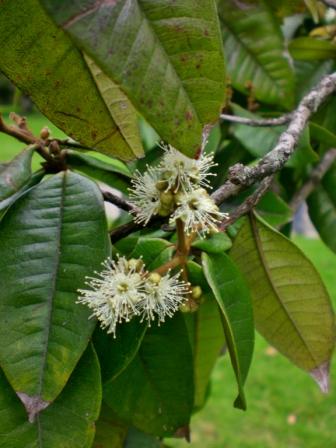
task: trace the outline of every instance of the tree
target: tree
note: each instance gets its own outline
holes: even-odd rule
[[[54,123],[68,135],[67,139],[54,139],[45,127],[38,136],[31,132],[27,120],[12,113],[13,126],[0,119],[0,130],[27,145],[14,159],[0,168],[0,318],[1,413],[0,447],[160,447],[164,437],[189,437],[190,415],[205,405],[211,372],[218,357],[227,350],[237,381],[236,408],[247,409],[244,385],[253,356],[254,327],[291,362],[311,374],[324,392],[328,390],[328,372],[335,339],[334,313],[325,287],[315,268],[289,238],[293,216],[300,205],[307,200],[310,216],[325,243],[335,252],[336,218],[335,178],[336,139],[334,121],[336,81],[334,62],[336,47],[327,9],[333,2],[284,2],[221,0],[135,0],[101,1],[1,0],[0,5],[0,69]],[[115,204],[121,211],[120,219],[107,222],[103,202]],[[41,169],[33,172],[30,163],[35,152],[42,157]],[[110,157],[102,160],[94,156],[98,151]]]

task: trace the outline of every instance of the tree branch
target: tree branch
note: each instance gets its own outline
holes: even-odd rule
[[[299,207],[307,198],[321,181],[336,159],[336,149],[332,149],[325,153],[325,154],[318,165],[311,171],[309,178],[305,184],[296,193],[293,197],[290,203],[290,206],[294,213],[296,212]]]
[[[275,148],[264,156],[256,165],[249,167],[238,163],[229,170],[228,180],[218,189],[211,195],[216,204],[220,204],[243,189],[266,177],[270,176],[278,171],[282,168],[293,153],[300,137],[310,117],[317,110],[324,100],[336,90],[336,73],[323,77],[316,87],[305,96],[300,102],[297,108],[292,114],[291,119],[287,128],[280,136]]]
[[[234,210],[229,214],[229,218],[224,220],[221,224],[220,229],[221,231],[225,231],[229,225],[233,224],[239,218],[252,210],[258,203],[262,197],[267,191],[270,187],[272,183],[274,175],[264,178],[258,188],[241,204]]]
[[[118,207],[123,210],[128,212],[132,210],[132,206],[124,199],[120,197],[109,191],[102,191],[102,193],[104,201],[108,202]]]
[[[290,121],[292,117],[292,113],[289,113],[276,118],[261,118],[255,119],[226,114],[221,114],[220,117],[221,119],[235,123],[242,124],[254,127],[261,127],[280,126],[286,124]]]

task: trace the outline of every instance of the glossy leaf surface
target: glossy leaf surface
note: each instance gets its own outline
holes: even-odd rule
[[[194,390],[193,385],[193,378],[192,355],[187,330],[183,318],[179,313],[172,318],[167,320],[159,328],[155,322],[147,331],[137,355],[124,372],[111,381],[104,384],[104,400],[119,418],[145,432],[159,436],[165,436],[172,435],[180,428],[188,425],[193,405]]]
[[[2,324],[0,328],[0,363],[14,390],[47,403],[54,400],[61,391],[80,357],[86,347],[95,324],[93,320],[88,320],[90,312],[86,307],[76,304],[77,289],[84,287],[85,276],[101,268],[100,264],[108,255],[109,247],[104,210],[100,191],[92,181],[71,172],[61,172],[38,185],[17,201],[6,214],[1,223],[0,240],[1,259],[0,264],[0,313]]]
[[[248,288],[241,274],[234,264],[226,254],[209,255],[202,253],[202,261],[204,274],[217,302],[220,309],[225,336],[228,349],[237,380],[239,394],[235,402],[235,406],[242,409],[246,409],[246,401],[243,387],[246,379],[252,358],[254,343],[254,330],[252,310]]]
[[[98,419],[101,401],[101,389],[99,365],[96,355],[91,346],[89,346],[72,374],[68,383],[56,401],[37,415],[33,423],[28,422],[24,407],[10,386],[2,372],[0,376],[0,406],[1,410],[0,429],[0,448],[7,448],[61,448],[91,448],[95,430],[94,422]]]
[[[194,285],[199,285],[203,290],[202,300],[197,312],[184,314],[190,334],[193,351],[194,374],[195,392],[194,405],[195,409],[199,409],[204,405],[209,385],[210,376],[220,353],[223,349],[225,345],[225,338],[220,314],[216,300],[211,292],[203,273],[201,266],[193,262],[188,262],[188,268],[189,280]]]

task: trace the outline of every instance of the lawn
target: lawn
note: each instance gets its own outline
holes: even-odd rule
[[[236,386],[227,356],[218,362],[213,376],[212,394],[205,408],[192,419],[192,448],[328,448],[336,447],[336,386],[329,395],[322,395],[313,381],[307,374],[297,369],[281,356],[275,352],[257,335],[254,358],[246,387],[248,406],[247,413],[236,410],[231,406],[236,394]],[[336,256],[318,240],[310,240],[296,237],[296,242],[313,261],[320,272],[328,288],[336,307],[336,284],[334,280],[336,269]],[[13,157],[24,145],[0,133],[0,163]],[[61,137],[62,133],[38,114],[34,114],[29,117],[30,128],[36,133],[45,125],[49,127],[55,137]],[[189,445],[182,441],[172,441],[168,444],[174,448],[185,448]],[[332,369],[332,387],[336,381],[335,362]],[[37,157],[34,162],[35,167],[39,166]]]

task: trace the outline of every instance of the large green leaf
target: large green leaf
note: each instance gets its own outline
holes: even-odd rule
[[[224,41],[225,53],[227,64],[227,69],[234,87],[244,93],[248,93],[248,84],[252,85],[253,93],[258,100],[272,104],[279,104],[289,108],[293,105],[294,89],[294,78],[288,59],[285,54],[285,45],[279,25],[273,16],[265,1],[259,1],[257,5],[247,5],[243,6],[235,0],[220,0],[218,6]]]
[[[227,345],[230,355],[232,365],[234,369],[237,381],[239,394],[234,404],[237,408],[246,409],[246,401],[243,388],[248,372],[252,358],[254,343],[254,330],[252,310],[248,289],[244,280],[239,271],[230,259],[226,254],[210,254],[202,253],[202,262],[205,276],[217,302],[220,309]]]
[[[193,385],[193,378],[192,355],[187,330],[182,316],[177,314],[159,327],[155,323],[147,332],[137,355],[125,371],[112,381],[105,383],[104,388],[104,399],[118,417],[133,425],[142,431],[161,436],[173,435],[178,429],[188,425],[193,405],[194,390]]]
[[[210,376],[219,355],[225,345],[225,340],[221,318],[216,300],[210,290],[203,273],[201,266],[193,262],[188,262],[188,268],[189,280],[194,285],[199,285],[203,290],[202,302],[197,312],[184,314],[191,334],[191,341],[193,350],[195,391],[194,400],[194,408],[198,410],[204,405],[208,389]]]
[[[105,103],[109,104],[109,92],[106,97],[102,96],[82,56],[62,30],[58,29],[42,8],[38,0],[18,0],[14,2],[6,0],[0,2],[0,26],[1,30],[0,43],[1,48],[0,69],[22,90],[30,96],[34,102],[51,121],[66,133],[86,145],[94,147],[103,152],[127,160],[131,159],[142,154],[142,146],[124,136],[123,123],[114,119]]]
[[[335,336],[334,315],[328,294],[316,269],[300,250],[287,238],[259,220],[251,217],[241,228],[234,242],[231,255],[245,276],[252,294],[256,327],[269,342],[299,367],[311,373],[320,383],[322,389],[327,389],[328,369],[329,361],[334,345]]]
[[[177,3],[173,0],[124,0],[104,2],[97,2],[93,0],[80,0],[76,2],[41,0],[57,23],[61,25],[73,37],[75,41],[95,62],[103,72],[122,88],[137,109],[159,133],[162,137],[187,155],[193,156],[200,144],[203,125],[216,120],[224,100],[225,90],[225,78],[224,63],[215,0],[181,0]]]
[[[0,429],[0,448],[87,448],[91,447],[95,431],[94,421],[98,418],[101,400],[101,389],[99,365],[96,355],[91,346],[89,346],[72,374],[68,383],[56,401],[45,410],[36,415],[34,422],[28,422],[24,407],[11,388],[2,372],[0,374],[0,406],[1,410]]]
[[[108,254],[109,244],[102,198],[98,187],[89,179],[70,172],[61,172],[38,185],[15,203],[7,213],[1,223],[0,238],[0,318],[2,323],[0,327],[0,364],[15,391],[20,393],[23,401],[27,403],[31,397],[42,405],[54,400],[61,391],[85,348],[94,327],[94,321],[87,321],[90,313],[86,307],[76,304],[77,289],[84,286],[85,276],[92,274],[95,269],[100,269],[100,264]]]
[[[313,222],[323,241],[336,253],[336,164],[334,164],[326,174],[320,183],[309,197],[308,200],[308,206],[309,214]]]

